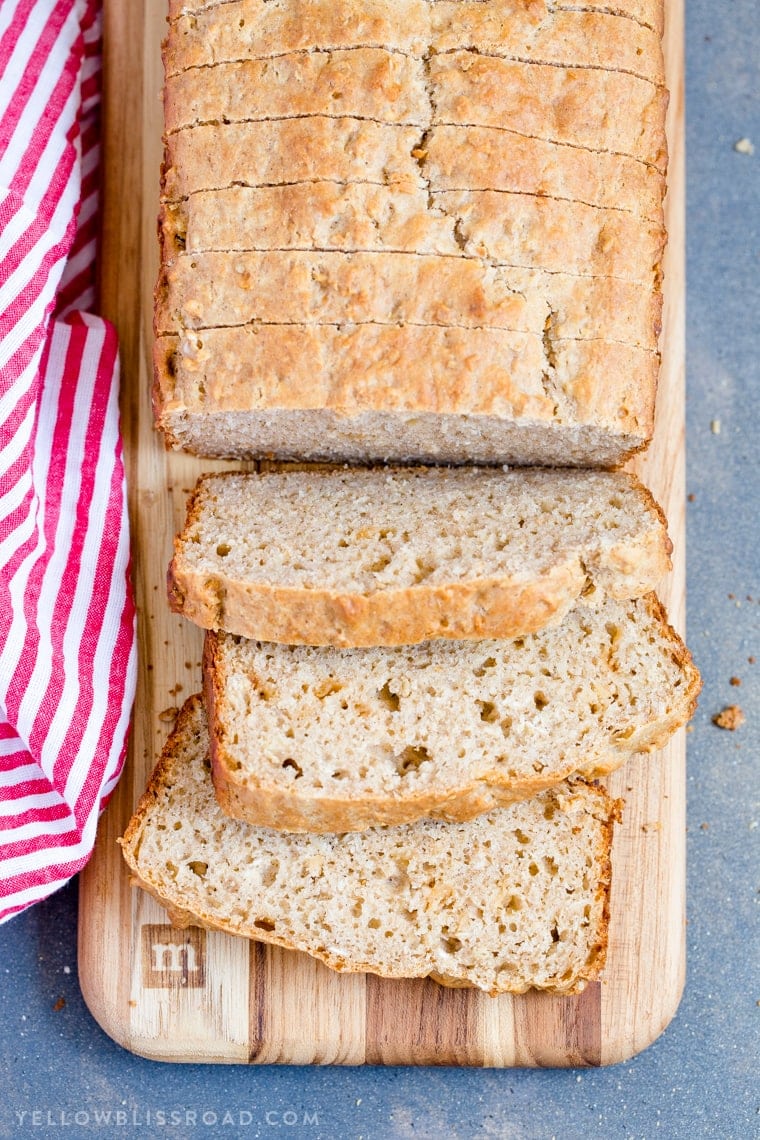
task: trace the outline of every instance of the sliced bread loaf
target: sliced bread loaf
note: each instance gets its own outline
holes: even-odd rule
[[[559,621],[578,600],[637,597],[650,591],[669,567],[670,545],[660,510],[640,483],[624,473],[532,470],[514,471],[434,468],[338,469],[205,476],[190,501],[185,529],[177,538],[169,574],[171,606],[200,625],[266,641],[343,647],[410,644],[434,638],[516,637]]]
[[[405,823],[426,817],[458,821],[528,797],[574,774],[604,775],[620,766],[629,756],[659,747],[692,715],[700,681],[684,644],[668,625],[656,596],[626,602],[610,600],[573,609],[559,626],[512,641],[438,641],[402,648],[334,649],[272,645],[225,634],[207,634],[204,668],[214,781],[219,801],[226,813],[260,825],[288,831],[338,832]]]
[[[619,808],[601,789],[581,782],[566,784],[522,804],[458,824],[427,822],[389,830],[379,828],[359,835],[291,836],[228,819],[216,803],[208,769],[208,736],[201,701],[196,696],[187,703],[121,843],[125,857],[138,882],[166,906],[175,924],[198,924],[309,953],[336,970],[370,972],[393,978],[430,977],[452,986],[474,986],[493,994],[537,988],[562,993],[578,992],[601,972],[606,954],[612,825]]]

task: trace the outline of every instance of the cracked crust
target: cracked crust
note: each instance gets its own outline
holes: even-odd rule
[[[596,277],[612,277],[656,286],[665,237],[661,218],[648,223],[620,210],[606,210],[538,195],[459,191],[434,194],[431,205],[426,190],[411,188],[405,192],[379,185],[318,182],[261,188],[233,186],[218,190],[198,191],[182,202],[163,202],[160,220],[163,263],[172,263],[182,252],[268,250],[272,249],[409,252],[483,258],[498,265]]]
[[[167,79],[164,91],[165,116],[167,134],[204,122],[237,122],[295,117],[301,115],[351,116],[394,124],[418,125],[429,116],[429,102],[422,63],[417,59],[375,48],[360,48],[347,51],[287,55],[270,60],[215,64],[214,68],[180,73]]]
[[[573,775],[607,776],[633,756],[657,750],[693,715],[700,686],[698,673],[684,644],[667,622],[663,608],[653,594],[629,605],[607,602],[588,611],[574,610],[557,631],[536,636],[536,658],[497,641],[458,645],[456,661],[447,647],[423,646],[406,669],[397,652],[375,650],[330,654],[324,670],[310,668],[303,651],[245,642],[225,634],[207,633],[204,654],[204,693],[209,719],[213,778],[217,799],[227,815],[287,832],[358,832],[377,825],[395,826],[425,817],[457,822],[531,797]],[[602,620],[613,626],[619,639],[658,646],[635,655],[636,666],[620,664],[613,647],[587,663],[586,693],[607,695],[608,687],[639,694],[636,708],[617,697],[603,711],[607,739],[586,744],[590,720],[579,712],[584,696],[578,695],[579,715],[552,727],[550,743],[534,745],[539,774],[526,758],[530,726],[545,740],[530,697],[534,686],[548,687],[538,669],[544,642],[552,659],[559,635],[573,646],[570,667],[576,680],[582,667],[576,626]],[[403,751],[399,740],[418,738],[419,729],[406,718],[403,727],[384,735],[382,703],[362,709],[365,693],[356,683],[377,673],[378,683],[388,674],[425,719],[426,779],[388,774],[378,787],[377,769],[387,772],[387,750]],[[437,765],[442,726],[450,714],[461,728],[466,704],[480,705],[496,723],[503,716],[522,727],[516,744],[496,733],[503,754],[489,764],[475,750],[490,748],[488,727],[466,725],[475,735],[471,757],[451,770],[451,755]],[[348,694],[347,712],[327,714],[345,720],[345,731],[335,735],[356,740],[358,754],[347,763],[338,756],[324,758],[312,732],[303,733],[304,718],[319,718],[323,710],[299,706],[310,697],[295,696],[303,679],[325,687],[328,702],[333,691]],[[506,678],[497,705],[492,704],[493,686],[480,690],[474,663],[485,655],[508,676],[519,658],[521,673],[536,668],[523,704]],[[289,765],[298,775],[277,766],[283,724],[290,726]],[[268,712],[261,721],[256,708],[275,662],[267,709],[275,709],[276,729]],[[428,676],[426,662],[437,679],[437,691],[420,705],[420,677]],[[456,682],[467,677],[467,692],[457,713]],[[355,724],[362,717],[370,744],[363,746]],[[584,750],[575,751],[575,734],[584,732]],[[649,678],[628,672],[644,662]],[[334,766],[343,769],[339,783],[330,776]],[[371,766],[368,776],[360,771],[360,761]],[[261,743],[247,750],[246,741]]]
[[[630,156],[664,170],[667,158],[664,119],[668,93],[625,73],[524,64],[460,51],[423,60],[379,49],[357,48],[348,50],[290,54],[268,60],[219,63],[209,69],[184,71],[167,78],[165,88],[166,133],[208,122],[238,122],[320,115],[350,116],[390,123],[430,126],[430,105],[434,109],[432,124],[457,124],[503,128],[531,137]]]
[[[623,209],[647,219],[659,219],[665,180],[656,169],[626,156],[586,150],[487,127],[439,126],[422,131],[418,128],[347,118],[318,117],[187,127],[166,138],[165,196],[172,201],[199,190],[215,189],[237,182],[251,187],[307,180],[364,181],[396,185],[402,190],[421,186],[432,192],[468,189],[542,194],[605,208]]]
[[[537,987],[555,993],[577,993],[598,976],[604,965],[608,938],[612,832],[623,808],[600,788],[582,781],[564,784],[527,805],[490,814],[468,824],[421,823],[376,837],[369,831],[359,847],[349,838],[280,835],[224,818],[215,800],[208,773],[208,733],[200,697],[187,701],[120,844],[133,881],[166,907],[173,924],[203,926],[309,954],[338,971],[374,973],[386,977],[431,977],[445,985],[476,986],[493,995]],[[545,834],[561,880],[552,887],[553,875],[540,882],[548,900],[524,911],[532,933],[551,948],[559,940],[560,965],[553,967],[554,951],[524,951],[508,931],[496,938],[494,925],[477,918],[460,881],[473,872],[459,863],[458,853],[466,848],[490,861],[490,846],[498,845],[500,868],[518,864],[519,828]],[[350,952],[339,948],[349,929],[328,930],[336,903],[332,889],[314,903],[308,886],[309,922],[300,924],[280,915],[278,901],[285,888],[291,898],[301,882],[334,883],[336,874],[345,882],[344,898],[360,895],[369,911],[386,919],[398,911],[397,892],[411,890],[434,926],[433,936],[424,934],[421,920],[411,926],[401,918],[391,953],[378,916]],[[437,892],[397,880],[395,855],[434,859],[442,876]],[[441,952],[437,926],[442,921],[475,948],[485,937],[494,937],[497,962],[506,954],[510,967],[497,971],[489,950],[469,963],[456,959],[457,937]],[[505,900],[490,896],[495,888],[477,876],[490,903],[502,914]],[[339,907],[340,923],[357,926],[346,907]],[[188,823],[191,835],[204,835],[202,845],[185,836]],[[289,882],[287,889],[278,882],[279,867]],[[232,871],[235,850],[242,867]],[[251,870],[242,869],[248,851]],[[445,902],[457,899],[453,911]]]
[[[158,334],[172,334],[178,329],[201,329],[261,322],[267,324],[365,322],[497,329],[550,335],[554,339],[603,338],[653,350],[657,348],[662,296],[645,286],[607,278],[593,279],[492,267],[473,259],[377,253],[314,253],[271,251],[230,256],[226,253],[183,254],[163,270],[157,289],[155,327]]]
[[[176,286],[176,272],[165,265],[157,291],[157,330],[154,396],[157,420],[171,444],[219,455],[218,431],[226,436],[223,454],[325,457],[617,464],[649,441],[658,368],[663,177],[654,165],[605,148],[630,144],[663,167],[664,90],[627,73],[631,49],[646,70],[660,51],[655,33],[609,13],[548,11],[538,2],[517,19],[502,6],[443,1],[420,12],[428,24],[420,55],[354,44],[351,50],[292,51],[288,37],[297,24],[351,32],[351,12],[278,5],[240,13],[235,34],[250,45],[268,19],[282,35],[277,58],[244,60],[179,72],[168,80],[164,202],[231,187],[295,192],[294,183],[374,183],[391,215],[408,194],[420,198],[403,238],[456,247],[456,256],[509,256],[516,246],[535,250],[554,222],[550,210],[526,216],[528,196],[565,199],[564,216],[594,208],[606,213],[582,233],[587,246],[596,225],[590,272],[614,278],[622,221],[605,228],[608,213],[630,213],[641,230],[629,245],[632,276],[649,260],[651,296],[625,286],[585,287],[555,280],[520,298],[506,295],[515,278],[490,265],[486,287],[474,279],[476,268],[387,261],[388,277],[372,280],[366,255],[363,271],[331,263],[327,290],[304,278],[303,260],[278,258],[276,269],[257,278],[257,291],[287,298],[274,312],[221,273],[205,283]],[[589,40],[581,67],[510,62],[510,47],[571,50],[581,37]],[[575,266],[584,253],[564,254],[575,229],[562,233],[537,257]],[[391,446],[395,418],[438,415],[437,428],[403,432]],[[508,121],[516,130],[494,125],[435,125],[440,114]],[[548,445],[537,430],[550,423],[570,428],[563,451]],[[269,414],[303,414],[308,418],[287,440]],[[473,449],[463,417],[478,416],[486,435]],[[169,40],[193,44],[198,27],[173,25]],[[221,118],[308,113],[308,117],[226,123]],[[337,439],[313,445],[336,415],[342,420]],[[324,219],[329,248],[344,219]],[[368,415],[382,418],[362,440],[359,420]],[[528,133],[535,128],[575,141],[552,142]],[[375,121],[375,117],[414,117],[415,125]],[[362,218],[381,240],[380,218]],[[188,207],[165,207],[165,219]],[[451,447],[451,428],[465,439]],[[304,214],[319,195],[302,200]],[[285,226],[304,225],[296,213]],[[205,331],[188,336],[187,324]],[[272,248],[271,229],[261,243]],[[519,215],[510,227],[509,206]]]
[[[211,564],[195,565],[202,552],[192,537],[220,511],[224,520],[225,494],[244,488],[271,488],[268,498],[290,494],[288,478],[275,475],[202,477],[188,505],[186,525],[176,540],[169,575],[169,597],[172,608],[206,629],[219,629],[263,641],[348,647],[411,644],[434,638],[482,639],[492,637],[516,637],[560,621],[568,610],[592,590],[620,599],[649,592],[670,568],[670,546],[663,514],[646,489],[626,475],[573,475],[563,471],[554,485],[552,475],[482,474],[483,486],[504,497],[504,527],[511,522],[510,486],[527,495],[534,515],[543,494],[552,501],[558,490],[583,497],[596,487],[601,502],[605,494],[620,495],[632,528],[629,536],[612,544],[600,534],[581,549],[571,530],[544,567],[526,562],[517,574],[486,567],[464,580],[443,576],[441,582],[408,584],[376,583],[363,587],[337,587],[328,580],[307,585],[279,584],[256,567],[255,576],[231,573],[224,557],[212,557]],[[384,522],[382,480],[395,473],[386,470],[344,476],[357,495],[370,495],[378,529],[400,525],[394,514]],[[406,485],[411,496],[417,479],[459,486],[459,474],[420,469],[418,474],[400,471],[400,492]],[[336,494],[338,503],[345,494],[339,470],[309,477],[338,482],[321,482],[322,497]],[[270,536],[277,549],[288,549],[288,531]],[[352,551],[350,540],[341,548],[342,533],[336,528],[332,547]],[[219,524],[228,534],[235,530],[229,522]]]
[[[536,424],[550,423],[556,427],[604,427],[615,436],[637,436],[644,444],[651,436],[659,358],[656,353],[616,342],[562,339],[502,330],[420,326],[365,325],[261,325],[212,329],[155,338],[156,402],[160,426],[172,433],[172,419],[189,413],[256,412],[287,409],[320,415],[331,410],[345,417],[375,412],[397,417],[425,413],[454,416],[481,416],[522,426],[527,435]],[[257,450],[253,431],[246,443]],[[369,437],[367,451],[377,454]]]
[[[585,203],[594,206],[627,210],[638,216],[657,219],[662,206],[665,179],[656,169],[621,155],[586,150],[513,134],[507,131],[484,127],[440,127],[432,128],[427,137],[422,168],[432,190],[483,190],[536,193]]]
[[[663,85],[663,70],[660,40],[663,8],[661,0],[647,0],[631,4],[590,2],[563,7],[536,0],[487,5],[459,0],[453,3],[406,0],[401,4],[387,0],[372,0],[359,6],[352,0],[271,4],[268,0],[238,0],[233,4],[197,6],[170,4],[171,23],[165,49],[167,73],[237,59],[265,58],[285,52],[365,46],[390,47],[419,56],[431,51],[455,50],[472,46],[506,56],[553,64],[633,72],[656,84]],[[623,14],[627,10],[640,25],[632,28]]]

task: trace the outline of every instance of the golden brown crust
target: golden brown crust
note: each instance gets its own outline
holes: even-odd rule
[[[665,134],[665,116],[668,100],[667,91],[629,74],[585,68],[572,68],[526,64],[462,51],[432,56],[429,67],[435,123],[450,124],[461,123],[489,127],[508,127],[511,131],[560,143],[623,154],[653,165],[664,171],[667,164],[667,144]]]
[[[659,219],[665,184],[661,172],[629,157],[547,141],[489,127],[439,126],[427,130],[422,141],[419,128],[350,118],[316,117],[204,125],[182,129],[167,137],[166,197],[171,201],[199,190],[219,188],[238,183],[252,187],[308,180],[364,181],[395,185],[402,189],[428,186],[432,191],[483,190],[544,195],[604,208],[623,209],[646,219]]]
[[[626,73],[528,64],[461,51],[434,56],[427,62],[379,48],[362,48],[287,54],[272,59],[235,61],[168,75],[164,92],[166,127],[168,134],[200,123],[241,122],[312,115],[356,116],[394,124],[407,123],[426,129],[437,124],[460,124],[498,128],[551,141],[627,155],[665,170],[667,150],[664,127],[667,91]]]
[[[547,330],[558,339],[603,338],[655,350],[660,328],[661,294],[644,285],[607,278],[585,278],[523,270],[496,269],[474,259],[390,253],[288,252],[184,253],[162,271],[157,290],[155,325],[157,333],[254,323],[364,323],[431,325],[500,329],[544,335]]]
[[[658,218],[664,192],[664,177],[658,170],[626,156],[582,149],[487,127],[437,126],[429,132],[420,166],[434,192],[460,189],[544,194],[548,196],[583,202],[596,207],[624,209],[644,218]]]
[[[164,55],[168,74],[189,67],[207,66],[221,60],[263,58],[284,52],[369,45],[389,46],[418,55],[470,46],[521,59],[634,72],[657,84],[664,83],[660,39],[662,28],[662,0],[634,2],[591,0],[579,12],[572,3],[562,4],[520,0],[488,6],[470,2],[428,4],[427,0],[405,0],[401,3],[376,0],[358,6],[350,0],[330,0],[292,5],[274,13],[265,0],[238,0],[233,4],[181,6],[170,0],[171,25]],[[626,16],[643,25],[631,29]]]
[[[495,191],[450,191],[433,195],[436,206],[456,219],[458,230],[468,242],[468,252],[475,255],[511,260],[511,244],[517,238],[535,259],[535,264],[554,271],[574,271],[646,281],[659,285],[661,260],[666,238],[662,207],[649,219],[638,218],[621,210],[607,210],[584,204],[537,196],[503,194]]]
[[[172,264],[183,252],[281,250],[386,251],[478,257],[504,266],[590,277],[609,277],[656,286],[665,238],[662,219],[646,222],[622,210],[606,210],[538,195],[469,191],[437,193],[430,207],[427,192],[417,188],[403,194],[384,186],[320,182],[261,188],[233,186],[222,190],[200,191],[182,202],[162,203],[159,227],[163,263]]]
[[[380,48],[360,48],[349,51],[320,51],[309,54],[297,53],[266,60],[220,63],[208,69],[180,72],[167,78],[164,92],[165,122],[168,133],[203,122],[242,122],[249,120],[288,118],[304,115],[356,116],[394,124],[407,123],[419,126],[429,121],[430,107],[422,64],[419,60]]]
[[[554,339],[549,328],[551,360],[543,336],[499,330],[414,326],[394,327],[368,323],[361,325],[266,325],[213,329],[155,338],[154,353],[158,393],[173,391],[171,402],[159,406],[160,423],[173,412],[256,411],[274,409],[336,411],[345,416],[370,411],[490,416],[527,425],[543,422],[608,427],[614,433],[650,438],[659,361],[656,353],[616,342]]]
[[[167,137],[167,160],[164,185],[166,198],[174,200],[199,190],[228,186],[235,183],[243,185],[272,185],[308,180],[364,181],[404,188],[424,186],[417,161],[411,156],[420,136],[419,128],[376,123],[356,119],[315,117],[254,123],[207,125],[180,131]]]

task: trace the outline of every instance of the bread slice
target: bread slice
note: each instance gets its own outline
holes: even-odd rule
[[[182,252],[280,250],[316,250],[401,252],[480,257],[498,265],[591,277],[608,277],[657,286],[665,237],[661,219],[647,222],[617,208],[608,210],[538,195],[475,191],[437,192],[429,197],[426,189],[322,181],[263,187],[229,186],[223,189],[194,192],[182,201],[162,203],[160,230],[164,264],[172,263]]]
[[[554,338],[551,322],[542,335],[480,328],[333,324],[252,325],[157,337],[154,343],[154,403],[157,422],[170,445],[208,456],[404,462],[616,466],[651,439],[659,358],[655,352],[615,342]]]
[[[167,132],[207,122],[237,122],[319,115],[352,116],[396,124],[407,123],[426,129],[438,124],[494,127],[551,141],[626,155],[665,169],[667,154],[664,123],[667,95],[665,89],[626,73],[530,64],[458,51],[423,59],[380,48],[358,47],[348,49],[290,53],[270,58],[217,63],[211,68],[184,70],[167,77],[164,90]]]
[[[358,835],[291,836],[228,819],[217,805],[208,772],[208,736],[200,698],[189,700],[120,844],[135,880],[168,908],[172,923],[201,925],[311,954],[336,970],[370,972],[391,978],[431,977],[447,985],[477,987],[493,995],[536,988],[559,993],[577,993],[602,970],[606,956],[612,827],[620,808],[600,789],[584,783],[568,784],[512,808],[499,810],[462,824],[420,823],[392,830],[378,829]]]
[[[431,3],[427,0],[367,0],[359,5],[353,0],[278,0],[238,0],[234,3],[170,2],[171,25],[165,51],[167,74],[229,60],[265,58],[287,52],[360,46],[389,47],[415,55],[470,47],[530,61],[628,71],[662,85],[663,73],[660,42],[663,8],[662,0],[616,0],[614,8],[603,0],[593,0],[580,11],[569,1],[564,4],[518,0],[486,4],[479,0]],[[643,26],[631,28],[626,14]]]
[[[665,134],[665,114],[668,102],[667,91],[633,75],[590,68],[573,68],[532,64],[485,56],[466,51],[456,51],[432,56],[427,66],[430,96],[434,110],[434,123],[462,123],[490,127],[507,127],[513,131],[551,141],[631,156],[664,170],[667,163],[667,144]]]
[[[209,124],[179,131],[167,137],[164,182],[165,196],[173,201],[196,191],[239,185],[274,185],[306,180],[366,181],[405,189],[424,187],[425,183],[412,152],[418,145],[420,133],[419,127],[397,126],[352,118],[315,117],[280,121],[264,121],[256,123]]]
[[[590,206],[583,203],[489,191],[435,191],[431,196],[434,209],[453,219],[465,253],[471,256],[482,256],[512,262],[514,249],[520,249],[516,264],[541,266],[550,271],[575,272],[649,282],[659,289],[661,274],[660,264],[666,237],[662,209],[654,213],[651,219],[638,218],[624,211]]]
[[[264,323],[284,324],[361,323],[453,326],[523,332],[554,339],[603,339],[655,350],[660,328],[661,294],[644,285],[607,278],[593,279],[492,266],[473,258],[391,253],[289,252],[259,252],[183,254],[163,270],[157,289],[155,323],[157,332]]]
[[[520,636],[559,621],[580,600],[587,604],[603,597],[628,598],[646,594],[669,568],[670,545],[661,512],[645,489],[627,474],[538,470],[515,472],[413,468],[398,470],[347,469],[211,475],[202,477],[189,503],[185,529],[177,538],[169,574],[171,606],[199,625],[271,642],[349,647],[411,644],[434,638],[477,639]]]
[[[417,126],[429,123],[430,105],[425,70],[421,60],[380,48],[357,48],[346,51],[322,51],[288,54],[271,59],[218,63],[208,69],[184,71],[167,78],[164,90],[167,132],[205,122],[238,122],[304,115],[354,116],[390,123],[410,123]]]
[[[429,129],[357,119],[319,116],[240,123],[214,123],[184,128],[167,137],[166,196],[171,200],[199,191],[239,184],[250,186],[278,184],[309,180],[366,181],[398,186],[401,191],[423,186],[431,191],[482,190],[537,194],[630,212],[647,220],[659,219],[665,180],[660,172],[632,158],[545,141],[490,127],[436,126]]]
[[[289,832],[340,832],[407,823],[427,816],[457,822],[529,797],[573,775],[606,776],[633,755],[659,748],[693,713],[700,681],[685,646],[668,624],[655,595],[643,599],[602,602],[573,609],[560,625],[514,641],[433,641],[409,647],[373,649],[334,649],[273,645],[225,634],[207,633],[204,670],[214,784],[220,804],[227,815]]]
[[[624,209],[644,218],[656,219],[662,206],[665,185],[662,173],[655,168],[623,155],[592,151],[515,134],[507,130],[487,127],[437,126],[428,131],[420,147],[420,168],[431,190],[490,190],[541,194],[581,202],[597,207]]]

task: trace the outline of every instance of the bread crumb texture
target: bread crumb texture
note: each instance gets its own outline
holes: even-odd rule
[[[209,773],[208,736],[200,697],[187,702],[147,791],[121,842],[126,860],[140,881],[174,912],[182,912],[188,921],[308,952],[338,970],[369,971],[389,977],[432,977],[449,984],[475,986],[490,993],[521,992],[531,987],[566,993],[576,992],[601,973],[607,940],[611,828],[619,808],[600,788],[580,782],[563,785],[523,804],[489,813],[465,824],[421,823],[393,829],[377,829],[360,835],[292,836],[227,819],[215,801]]]
[[[474,638],[516,636],[558,621],[578,599],[587,603],[606,595],[624,598],[648,593],[668,568],[670,545],[660,510],[640,484],[625,474],[567,471],[503,471],[441,468],[341,469],[204,476],[189,506],[185,529],[177,539],[170,573],[172,606],[199,624],[263,641],[340,646],[409,644],[433,638]]]
[[[206,657],[206,688],[211,716],[214,779],[226,809],[249,821],[286,830],[337,831],[412,820],[425,816],[458,820],[531,795],[577,772],[608,773],[634,753],[659,747],[692,713],[699,682],[688,652],[666,622],[655,596],[632,601],[606,601],[573,609],[560,625],[513,641],[437,641],[395,649],[334,649],[279,646],[227,635],[211,635]]]

